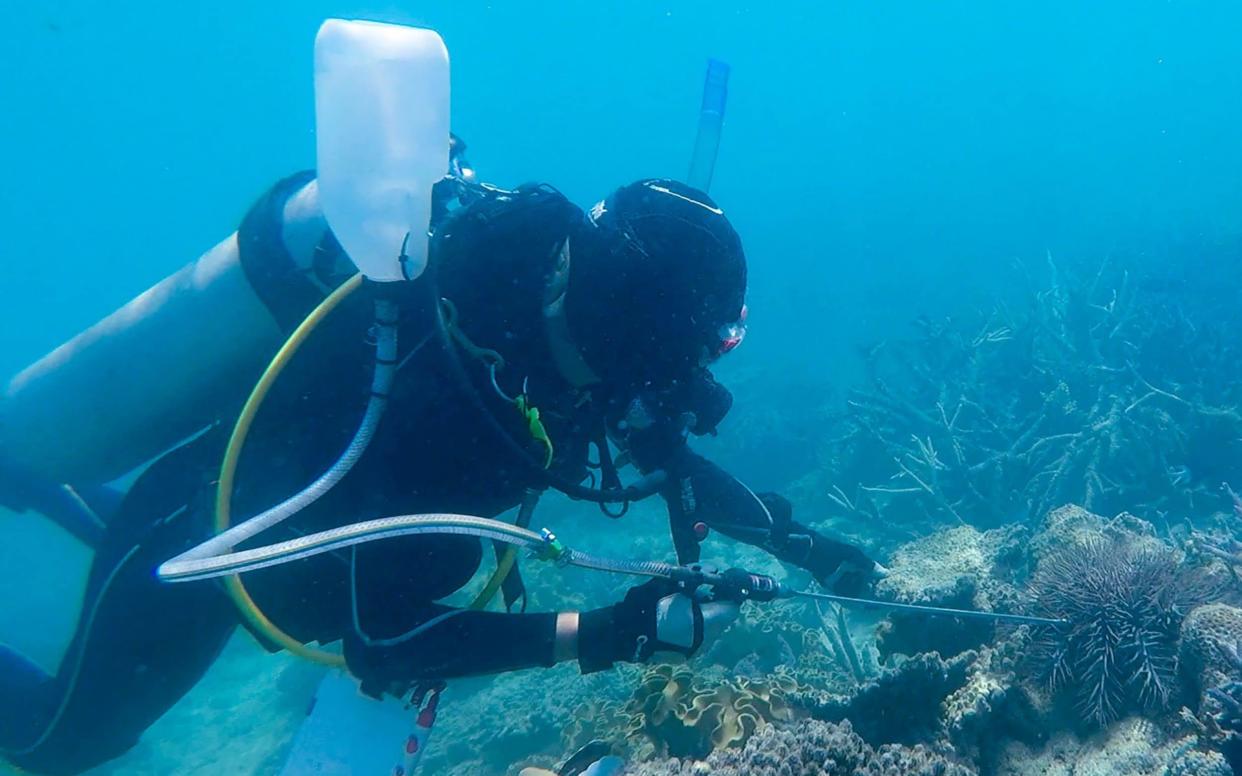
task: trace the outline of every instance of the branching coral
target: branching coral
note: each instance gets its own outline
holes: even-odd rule
[[[1075,502],[1101,513],[1131,509],[1150,516],[1225,506],[1217,485],[1242,453],[1242,381],[1238,380],[1242,351],[1235,333],[1241,319],[1237,283],[1225,282],[1238,260],[1223,257],[1224,266],[1203,265],[1204,288],[1174,298],[1159,277],[1168,267],[1107,263],[1075,280],[1049,257],[1044,283],[1028,281],[1019,304],[1000,304],[988,315],[921,322],[914,341],[881,343],[867,353],[867,384],[852,394],[838,419],[839,430],[827,434],[831,469],[803,484],[803,491],[837,514],[881,528],[913,522],[995,524],[1039,516],[1059,504]]]
[[[1209,696],[1218,703],[1218,709],[1213,715],[1217,725],[1220,729],[1236,736],[1242,735],[1242,641],[1230,646],[1221,646],[1221,651],[1233,666],[1235,677],[1207,691]]]
[[[1227,483],[1222,483],[1222,488],[1229,496],[1234,515],[1242,520],[1242,497]]]
[[[1166,708],[1175,691],[1178,630],[1187,611],[1212,597],[1216,585],[1203,573],[1182,566],[1173,551],[1151,543],[1096,537],[1068,546],[1042,560],[1032,581],[1035,614],[1069,621],[1065,626],[1043,626],[1038,629],[1033,664],[1037,674],[1053,693],[1073,694],[1076,708],[1084,722],[1102,726],[1132,711],[1156,711]]]
[[[822,642],[831,652],[839,667],[846,672],[857,682],[862,683],[869,677],[868,668],[859,657],[859,652],[855,644],[848,625],[843,607],[831,604],[821,605],[817,602],[816,607],[821,619],[821,629],[819,633]]]
[[[1237,523],[1242,520],[1242,497],[1227,483],[1221,483],[1221,490],[1230,498],[1231,514],[1221,513],[1216,515],[1216,525],[1203,530],[1196,529],[1192,524],[1185,544],[1188,553],[1199,554],[1221,561],[1236,580],[1238,576],[1238,570],[1242,565],[1242,542],[1237,539]]]

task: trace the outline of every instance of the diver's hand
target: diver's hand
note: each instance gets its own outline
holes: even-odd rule
[[[870,594],[875,583],[887,575],[888,571],[855,546],[831,539],[793,521],[793,507],[790,501],[776,493],[764,492],[756,495],[771,518],[773,526],[771,548],[778,558],[807,569],[821,585],[839,595],[854,597],[864,597]]]
[[[622,601],[615,605],[581,615],[578,649],[580,667],[584,673],[607,668],[615,662],[644,662],[657,655],[692,655],[707,642],[713,640],[737,618],[739,602],[728,598],[701,601],[687,594],[667,580],[656,579],[630,590]]]
[[[852,597],[867,597],[872,593],[876,583],[888,575],[888,569],[868,558],[855,548],[849,547],[862,555],[861,559],[848,558],[840,562],[832,572],[824,576],[816,576],[817,581],[837,595]]]
[[[856,546],[833,540],[817,533],[812,533],[806,566],[821,585],[837,595],[852,597],[870,597],[876,582],[888,575],[888,570],[870,558]]]

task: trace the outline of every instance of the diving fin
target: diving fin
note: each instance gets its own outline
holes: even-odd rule
[[[624,762],[619,758],[611,755],[612,746],[603,740],[593,740],[574,753],[555,771],[537,767],[525,767],[519,772],[519,776],[614,776],[621,773]]]
[[[607,742],[600,740],[593,740],[584,746],[568,758],[556,772],[557,776],[580,776],[587,773],[597,774],[602,772],[591,770],[598,764],[608,759],[612,752],[612,746]]]
[[[624,772],[625,766],[625,761],[621,758],[613,755],[609,755],[602,758],[589,766],[586,770],[582,772],[582,776],[619,776]]]
[[[4,644],[0,644],[0,751],[16,749],[37,737],[50,716],[54,698],[55,680],[25,656]]]
[[[105,533],[107,519],[114,513],[122,498],[120,493],[104,486],[91,486],[79,488],[46,480],[9,461],[0,459],[0,505],[17,512],[36,511],[51,520],[88,546],[97,547]]]

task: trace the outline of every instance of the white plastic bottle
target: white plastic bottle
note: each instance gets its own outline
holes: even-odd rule
[[[373,22],[330,19],[321,26],[315,43],[315,82],[319,202],[331,229],[357,268],[372,281],[393,281],[417,277],[426,266],[432,186],[447,173],[449,149],[449,65],[446,47],[438,34],[430,30]]]

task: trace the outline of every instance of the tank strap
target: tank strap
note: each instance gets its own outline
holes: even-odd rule
[[[330,291],[346,279],[345,274],[334,278],[323,270],[334,264],[340,248],[330,233],[317,247],[310,272],[299,266],[286,247],[283,236],[284,210],[287,201],[316,177],[314,171],[302,171],[279,181],[254,204],[244,217],[237,233],[239,257],[242,268],[250,284],[285,334],[292,332],[326,296],[324,286]]]

